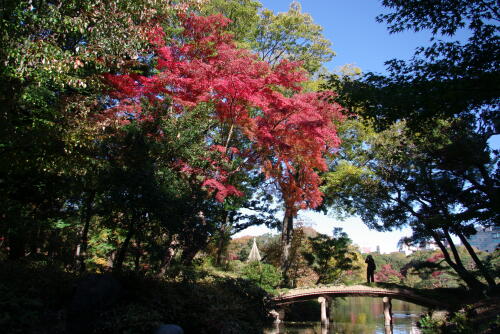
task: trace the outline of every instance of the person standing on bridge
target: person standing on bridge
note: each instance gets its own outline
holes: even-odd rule
[[[368,255],[365,261],[366,264],[367,262],[367,283],[374,282],[374,274],[376,267],[375,261],[371,255]]]

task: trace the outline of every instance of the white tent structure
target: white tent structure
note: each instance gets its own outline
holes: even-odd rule
[[[247,260],[247,262],[259,261],[261,260],[261,256],[260,254],[256,243],[256,239],[254,237],[253,241],[253,245]]]

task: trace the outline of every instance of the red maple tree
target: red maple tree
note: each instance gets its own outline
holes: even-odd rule
[[[126,123],[129,118],[137,122],[165,113],[165,108],[158,108],[153,112],[143,113],[144,103],[161,106],[168,100],[171,108],[177,114],[189,113],[201,103],[213,106],[212,116],[227,130],[219,141],[207,140],[207,150],[219,152],[222,161],[239,154],[254,168],[259,168],[277,184],[285,206],[285,220],[290,221],[293,230],[293,218],[300,209],[317,207],[321,203],[322,195],[319,189],[320,179],[316,171],[326,170],[324,155],[337,147],[339,142],[333,121],[342,119],[342,109],[338,104],[329,102],[333,92],[311,93],[302,93],[302,85],[308,78],[297,62],[283,61],[275,67],[258,60],[256,56],[247,50],[237,48],[231,36],[224,31],[230,20],[220,15],[205,17],[181,14],[180,18],[184,28],[181,38],[167,42],[166,35],[159,24],[150,28],[148,34],[153,56],[157,59],[156,74],[143,76],[132,73],[106,75],[105,79],[113,88],[112,97],[119,101],[106,113]],[[204,176],[203,184],[220,201],[231,195],[241,196],[242,192],[228,182],[231,171],[224,170],[223,164],[212,162],[209,169],[201,170],[192,168],[184,162],[177,162],[180,170],[187,173],[197,173]],[[234,136],[237,132],[251,143],[244,148],[231,147]]]

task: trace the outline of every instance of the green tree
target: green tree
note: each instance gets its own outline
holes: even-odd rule
[[[259,286],[263,289],[272,294],[279,285],[281,281],[281,275],[278,269],[272,265],[258,262],[253,262],[246,265],[243,269],[243,277],[253,281]]]
[[[244,48],[251,48],[255,43],[255,39],[261,19],[260,12],[262,5],[260,1],[252,0],[211,0],[202,6],[201,13],[204,14],[221,14],[228,18],[232,21],[228,27],[229,32],[233,34],[236,41]]]
[[[82,218],[81,222],[84,227],[89,220],[89,210],[94,194],[96,169],[99,164],[93,162],[96,139],[102,135],[95,126],[95,116],[106,106],[97,99],[102,95],[103,87],[100,75],[112,68],[116,70],[134,64],[145,46],[143,24],[149,20],[170,14],[170,6],[160,2],[146,0],[136,1],[3,1],[0,11],[1,48],[0,53],[0,102],[2,109],[0,116],[0,148],[1,210],[4,216],[0,234],[7,236],[11,258],[18,258],[25,255],[27,242],[33,250],[40,249],[40,243],[48,232],[45,227],[50,219],[64,218],[78,207]],[[72,206],[65,201],[71,197]]]
[[[387,22],[390,34],[408,30],[430,30],[433,36],[430,45],[419,48],[410,61],[392,60],[387,62],[388,76],[369,73],[354,79],[340,75],[330,77],[330,85],[337,88],[341,101],[354,112],[362,112],[365,118],[370,117],[378,128],[386,128],[398,120],[405,120],[409,128],[421,137],[436,136],[437,118],[451,123],[449,137],[442,137],[435,146],[429,144],[427,148],[440,163],[440,168],[446,169],[473,185],[468,192],[476,194],[478,201],[487,206],[491,219],[485,219],[483,225],[498,221],[499,192],[499,172],[495,164],[499,152],[488,149],[488,140],[498,132],[498,91],[496,81],[498,74],[499,7],[496,1],[471,1],[455,0],[443,2],[437,0],[401,2],[386,0],[381,3],[391,11],[378,17],[378,22]],[[450,42],[439,40],[443,34],[452,39],[460,28],[470,34],[467,40]]]
[[[335,53],[330,49],[331,43],[322,34],[323,28],[314,22],[310,15],[302,12],[300,4],[296,1],[292,2],[288,11],[276,14],[272,11],[262,7],[261,2],[253,0],[212,0],[202,7],[202,13],[216,14],[221,13],[233,21],[229,27],[229,31],[234,34],[237,41],[243,46],[254,50],[260,58],[274,66],[284,59],[303,62],[303,67],[311,74],[318,72],[323,64],[331,60]]]
[[[335,284],[339,283],[343,276],[345,276],[348,270],[356,269],[353,265],[356,255],[349,247],[351,242],[346,233],[339,230],[333,230],[333,237],[322,234],[309,239],[310,245],[310,251],[304,252],[304,256],[308,263],[318,276],[316,284],[326,284],[331,283]]]
[[[318,71],[324,63],[330,61],[335,54],[330,48],[331,42],[324,38],[322,34],[322,27],[314,23],[312,17],[308,14],[302,12],[300,4],[295,0],[291,4],[288,12],[275,14],[269,10],[263,10],[261,14],[261,21],[257,32],[255,49],[262,59],[272,64],[276,64],[283,59],[303,62],[303,67],[310,73],[314,73]]]
[[[426,127],[425,121],[438,117],[461,117],[465,114],[477,114],[486,127],[485,131],[498,133],[498,115],[497,110],[498,91],[496,83],[498,75],[499,28],[498,23],[500,18],[498,2],[491,0],[454,0],[443,2],[438,0],[420,1],[414,0],[403,2],[385,0],[381,3],[391,11],[376,18],[380,22],[386,22],[390,33],[396,33],[406,30],[429,30],[433,35],[430,46],[424,46],[417,49],[414,57],[410,61],[391,60],[387,62],[388,76],[367,75],[365,82],[371,86],[374,98],[379,98],[385,102],[365,110],[383,122],[404,118],[408,120],[410,128]],[[440,36],[447,35],[451,40],[461,28],[470,35],[465,42],[457,41],[449,42],[440,40]]]
[[[472,211],[470,207],[463,207],[461,199],[469,186],[449,172],[438,168],[428,153],[419,146],[420,137],[416,139],[403,123],[398,123],[389,129],[379,133],[375,133],[365,142],[359,142],[358,149],[350,152],[357,152],[347,160],[338,161],[332,168],[332,172],[326,175],[324,190],[328,197],[327,204],[344,213],[359,215],[370,227],[382,230],[389,230],[406,225],[412,227],[414,233],[410,240],[416,244],[431,239],[439,246],[447,262],[472,289],[480,289],[482,285],[465,266],[450,234],[454,234],[466,241],[466,237],[473,232],[473,223],[482,217],[482,210]],[[473,251],[467,247],[476,264],[490,285],[494,284],[489,273],[484,267]],[[356,126],[346,131],[351,135],[364,127]],[[445,127],[435,132],[446,133]]]
[[[361,191],[369,187],[373,194],[384,198],[384,192],[392,193],[392,198],[360,204],[366,206],[366,210],[380,213],[377,219],[367,218],[367,222],[408,220],[408,215],[425,223],[413,225],[415,232],[413,242],[418,243],[427,239],[449,239],[448,234],[453,233],[459,237],[490,286],[495,286],[492,277],[467,241],[467,236],[475,232],[473,224],[488,226],[498,223],[499,187],[498,151],[488,147],[488,140],[498,132],[498,89],[494,88],[498,70],[498,4],[493,1],[414,1],[400,2],[386,0],[381,3],[392,11],[377,18],[381,22],[387,22],[391,33],[407,30],[430,30],[433,36],[431,45],[417,49],[414,57],[408,61],[392,60],[387,62],[388,76],[369,73],[354,78],[343,75],[330,76],[329,85],[339,90],[339,101],[366,119],[370,119],[377,130],[389,129],[395,139],[399,122],[404,120],[405,128],[399,135],[404,138],[395,141],[380,138],[378,145],[368,144],[373,151],[383,150],[370,156],[367,149],[365,158],[356,159],[357,163],[339,163],[335,168],[337,176],[331,175],[332,184],[339,182],[362,183]],[[464,42],[449,42],[438,40],[442,34],[453,37],[460,28],[466,28],[471,36]],[[467,277],[458,252],[451,242],[450,252],[457,260],[449,265],[462,272],[461,277]],[[406,200],[406,210],[403,204],[378,210],[376,206],[399,200]],[[451,260],[444,245],[440,245],[447,261]],[[379,187],[381,182],[396,182],[390,187]],[[376,161],[377,168],[373,169],[370,161]],[[469,281],[469,285],[479,286],[477,282]],[[398,174],[399,182],[391,178]],[[379,153],[392,158],[386,160]],[[413,199],[414,205],[408,205]]]

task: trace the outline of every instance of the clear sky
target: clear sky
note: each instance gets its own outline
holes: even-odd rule
[[[377,232],[368,228],[359,218],[355,217],[350,218],[344,221],[338,221],[332,218],[317,212],[311,211],[301,211],[297,220],[305,221],[304,225],[314,228],[317,231],[324,234],[331,235],[334,227],[341,227],[348,235],[352,239],[354,243],[361,247],[361,251],[375,251],[379,245],[381,253],[387,253],[397,251],[397,245],[402,236],[412,234],[408,228],[401,231],[385,232]],[[270,230],[263,226],[253,226],[233,236],[238,237],[250,235],[255,236],[261,235],[265,233],[279,233],[275,230]]]
[[[311,15],[316,23],[324,28],[324,36],[332,42],[332,48],[338,55],[326,66],[331,70],[345,64],[353,64],[359,67],[365,72],[384,72],[384,62],[392,58],[407,59],[411,57],[415,48],[426,44],[429,40],[430,34],[426,32],[413,33],[407,32],[389,35],[385,24],[376,22],[375,17],[380,14],[388,11],[381,5],[379,0],[301,0],[302,11]],[[275,12],[284,12],[288,10],[291,0],[261,0],[265,8],[271,9]]]
[[[410,31],[396,34],[389,34],[384,23],[376,23],[375,16],[388,11],[381,5],[379,0],[301,0],[302,11],[311,15],[316,23],[324,28],[323,35],[332,42],[332,49],[336,52],[336,56],[326,67],[331,71],[345,64],[352,64],[360,68],[364,72],[372,72],[385,73],[385,67],[384,62],[391,59],[409,59],[413,55],[415,48],[429,44],[430,33],[426,32],[415,33]],[[333,227],[342,227],[352,240],[362,248],[367,247],[374,251],[378,245],[382,252],[397,251],[397,243],[402,236],[411,234],[409,229],[399,231],[382,233],[369,230],[360,219],[354,217],[343,222],[339,222],[332,218],[313,212],[306,212],[301,214],[306,216],[316,230],[331,236]],[[272,9],[275,13],[287,11],[292,0],[261,0],[265,8]],[[238,234],[237,236],[250,235],[259,235],[270,231],[264,227],[253,227]],[[500,147],[499,136],[495,136],[495,147]],[[464,38],[466,34],[462,32],[460,37]]]

